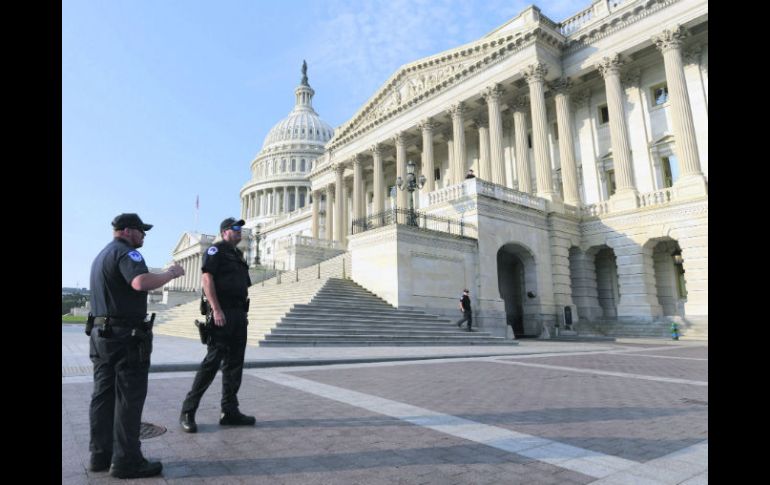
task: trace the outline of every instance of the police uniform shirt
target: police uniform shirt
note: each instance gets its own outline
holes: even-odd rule
[[[470,312],[471,310],[471,303],[470,299],[467,295],[463,295],[461,298],[461,304],[462,302],[464,312]]]
[[[241,251],[226,241],[221,241],[208,249],[203,259],[202,272],[209,273],[213,276],[216,293],[221,306],[225,309],[229,306],[245,304],[248,292],[248,288],[251,284],[248,272],[248,266]]]
[[[97,255],[92,265],[90,278],[91,296],[91,313],[95,316],[110,316],[120,318],[144,318],[147,310],[147,292],[133,289],[130,282],[137,276],[149,272],[147,265],[141,254],[126,241],[120,238],[116,238]]]

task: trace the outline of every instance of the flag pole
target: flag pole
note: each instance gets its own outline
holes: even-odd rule
[[[199,211],[199,195],[196,194],[195,214],[195,221],[194,230],[197,234],[198,219]]]

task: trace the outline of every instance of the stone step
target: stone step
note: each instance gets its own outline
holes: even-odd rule
[[[415,339],[403,341],[398,341],[378,339],[374,340],[357,340],[353,341],[345,339],[318,341],[314,339],[295,339],[279,341],[277,340],[263,340],[259,341],[259,347],[315,347],[376,346],[467,346],[511,346],[518,345],[518,341],[514,340],[507,340],[501,337],[493,337],[486,339],[451,340],[443,339],[429,339],[421,340]]]

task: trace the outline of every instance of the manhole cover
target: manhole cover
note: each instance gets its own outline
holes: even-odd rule
[[[145,423],[143,421],[140,425],[140,439],[144,440],[153,438],[164,434],[167,430],[165,427],[156,425],[149,423]]]

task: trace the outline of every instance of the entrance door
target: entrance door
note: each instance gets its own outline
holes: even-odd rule
[[[506,319],[507,324],[512,326],[515,337],[518,338],[525,336],[524,323],[524,316],[525,272],[524,265],[519,256],[503,248],[499,251],[497,256],[498,268],[498,283],[501,296],[505,303]]]

